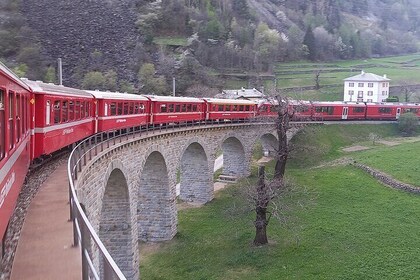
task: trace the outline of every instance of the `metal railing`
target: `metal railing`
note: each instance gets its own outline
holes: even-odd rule
[[[264,123],[272,123],[259,119],[251,119],[252,120],[218,121],[212,121],[176,124],[168,124],[151,127],[144,127],[140,126],[117,130],[110,131],[94,135],[85,139],[76,146],[71,153],[68,162],[69,191],[70,213],[70,217],[73,223],[73,245],[77,246],[81,245],[82,267],[82,276],[84,280],[93,278],[96,279],[101,279],[101,277],[95,268],[92,259],[89,253],[89,246],[92,240],[99,252],[99,262],[103,264],[103,272],[102,279],[126,279],[121,271],[103,244],[87,217],[82,206],[79,202],[74,184],[83,168],[95,157],[106,150],[131,139],[133,140],[148,136],[152,136],[160,134],[166,134],[181,130],[188,128],[203,128],[214,127],[218,125],[225,126],[235,124]]]

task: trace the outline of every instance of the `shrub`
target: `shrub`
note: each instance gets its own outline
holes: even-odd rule
[[[409,112],[410,113],[405,113],[400,116],[398,123],[398,127],[404,136],[408,136],[412,135],[416,132],[418,125],[419,121],[417,116],[413,113]]]

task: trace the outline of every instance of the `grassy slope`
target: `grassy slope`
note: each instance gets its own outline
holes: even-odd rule
[[[343,88],[343,79],[359,74],[361,70],[381,75],[387,74],[387,77],[391,79],[391,85],[400,85],[405,83],[412,84],[420,84],[420,79],[418,73],[420,69],[420,53],[410,55],[362,60],[338,61],[327,63],[317,63],[301,62],[281,63],[277,65],[274,71],[276,73],[278,89],[293,87],[314,86],[314,70],[321,70],[320,81],[321,89],[317,91],[313,90],[306,90],[299,92],[294,91],[286,93],[294,98],[298,98],[306,100],[342,100]],[[231,79],[226,81],[225,88],[233,88],[248,87],[247,81]],[[270,79],[263,82],[266,88],[274,88],[274,82]]]
[[[324,151],[309,162],[301,163],[302,159],[312,157],[313,150],[305,150],[291,160],[289,165],[288,174],[298,185],[307,187],[316,194],[316,204],[304,209],[299,208],[292,212],[292,216],[300,220],[286,229],[274,220],[270,224],[268,230],[271,245],[260,248],[251,247],[254,231],[252,222],[253,214],[246,210],[240,186],[233,186],[217,193],[215,199],[204,207],[192,209],[184,209],[179,212],[179,232],[173,241],[168,242],[158,251],[142,257],[140,270],[142,279],[340,279],[416,279],[419,273],[420,227],[420,197],[384,187],[360,170],[347,166],[311,169],[301,167],[308,167],[342,156],[341,147],[365,141],[369,132],[381,133],[385,136],[396,135],[393,125],[375,126],[327,126],[297,136],[295,141],[301,144],[305,143]],[[361,159],[364,154],[358,153]]]

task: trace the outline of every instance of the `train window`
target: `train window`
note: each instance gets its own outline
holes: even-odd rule
[[[90,116],[90,103],[89,101],[85,103],[85,116],[88,117]]]
[[[11,128],[9,132],[9,150],[10,150],[14,147],[15,139],[15,132],[13,128],[15,127],[14,124],[15,106],[14,107],[15,101],[15,97],[14,93],[10,91],[8,97],[9,95],[9,127]]]
[[[114,102],[113,101],[110,105],[110,110],[111,116],[115,116],[117,114],[117,110],[116,108],[117,104]]]
[[[75,118],[74,103],[74,101],[69,101],[69,121],[73,121]]]
[[[267,105],[262,105],[259,109],[260,112],[267,112],[268,110],[268,109]]]
[[[4,91],[2,90],[0,90],[0,160],[4,158],[5,154],[5,138],[6,134],[5,127],[5,112],[4,108],[5,98]]]
[[[62,122],[67,122],[68,120],[68,101],[63,101],[62,104]]]
[[[220,104],[219,106],[218,104],[218,111],[224,111],[224,105]]]
[[[238,110],[238,106],[236,105],[232,105],[232,111],[237,111]]]
[[[244,111],[244,105],[239,105],[239,111]]]
[[[134,104],[135,103],[131,102],[129,104],[129,114],[135,114],[134,109]]]
[[[249,105],[245,105],[245,111],[250,111],[250,106]]]
[[[417,114],[419,110],[416,108],[406,108],[405,107],[404,112],[408,113],[409,112],[416,114]]]
[[[353,109],[353,113],[364,113],[365,109],[364,107],[354,107]]]
[[[378,109],[379,113],[382,113],[387,114],[391,113],[391,108],[387,107],[381,107]]]
[[[182,112],[186,112],[186,104],[182,104],[181,106],[181,110]]]
[[[85,101],[81,101],[80,104],[80,111],[81,117],[82,119],[86,117],[85,105],[86,105]]]
[[[187,112],[191,112],[192,110],[192,104],[187,104]]]
[[[140,112],[141,113],[145,113],[145,106],[142,102],[139,106]]]
[[[117,115],[122,115],[123,113],[123,104],[122,102],[118,102],[117,105]]]
[[[75,119],[79,120],[81,118],[80,113],[80,101],[76,101],[75,104]]]
[[[309,111],[309,107],[304,105],[297,105],[299,106],[295,106],[294,109],[296,112],[307,112]]]
[[[174,104],[169,104],[168,112],[169,111],[170,112],[174,112]]]
[[[16,133],[17,135],[16,142],[19,142],[21,139],[21,130],[22,132],[21,123],[21,96],[18,92],[16,95],[16,104],[15,102],[16,110],[15,122],[16,124]]]
[[[128,102],[124,102],[123,104],[124,108],[124,115],[128,115],[129,113],[129,103]]]
[[[180,105],[178,104],[176,105],[175,106],[175,112],[180,112]]]
[[[197,105],[193,104],[195,105],[192,105],[192,111],[195,112],[197,111]]]
[[[161,106],[160,104],[160,112],[165,113],[167,112],[167,108],[166,104],[162,104]]]
[[[54,123],[56,124],[60,123],[61,116],[60,107],[60,101],[56,100],[58,101],[54,101],[54,108],[53,106],[54,114]]]
[[[315,111],[318,113],[327,113],[328,115],[332,115],[333,113],[334,107],[330,106],[317,106],[319,107],[315,107]]]

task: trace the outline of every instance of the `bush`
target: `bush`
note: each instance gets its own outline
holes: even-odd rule
[[[416,132],[419,122],[418,118],[414,113],[408,112],[410,113],[405,113],[400,116],[398,123],[398,127],[404,136],[408,136],[412,135]]]

